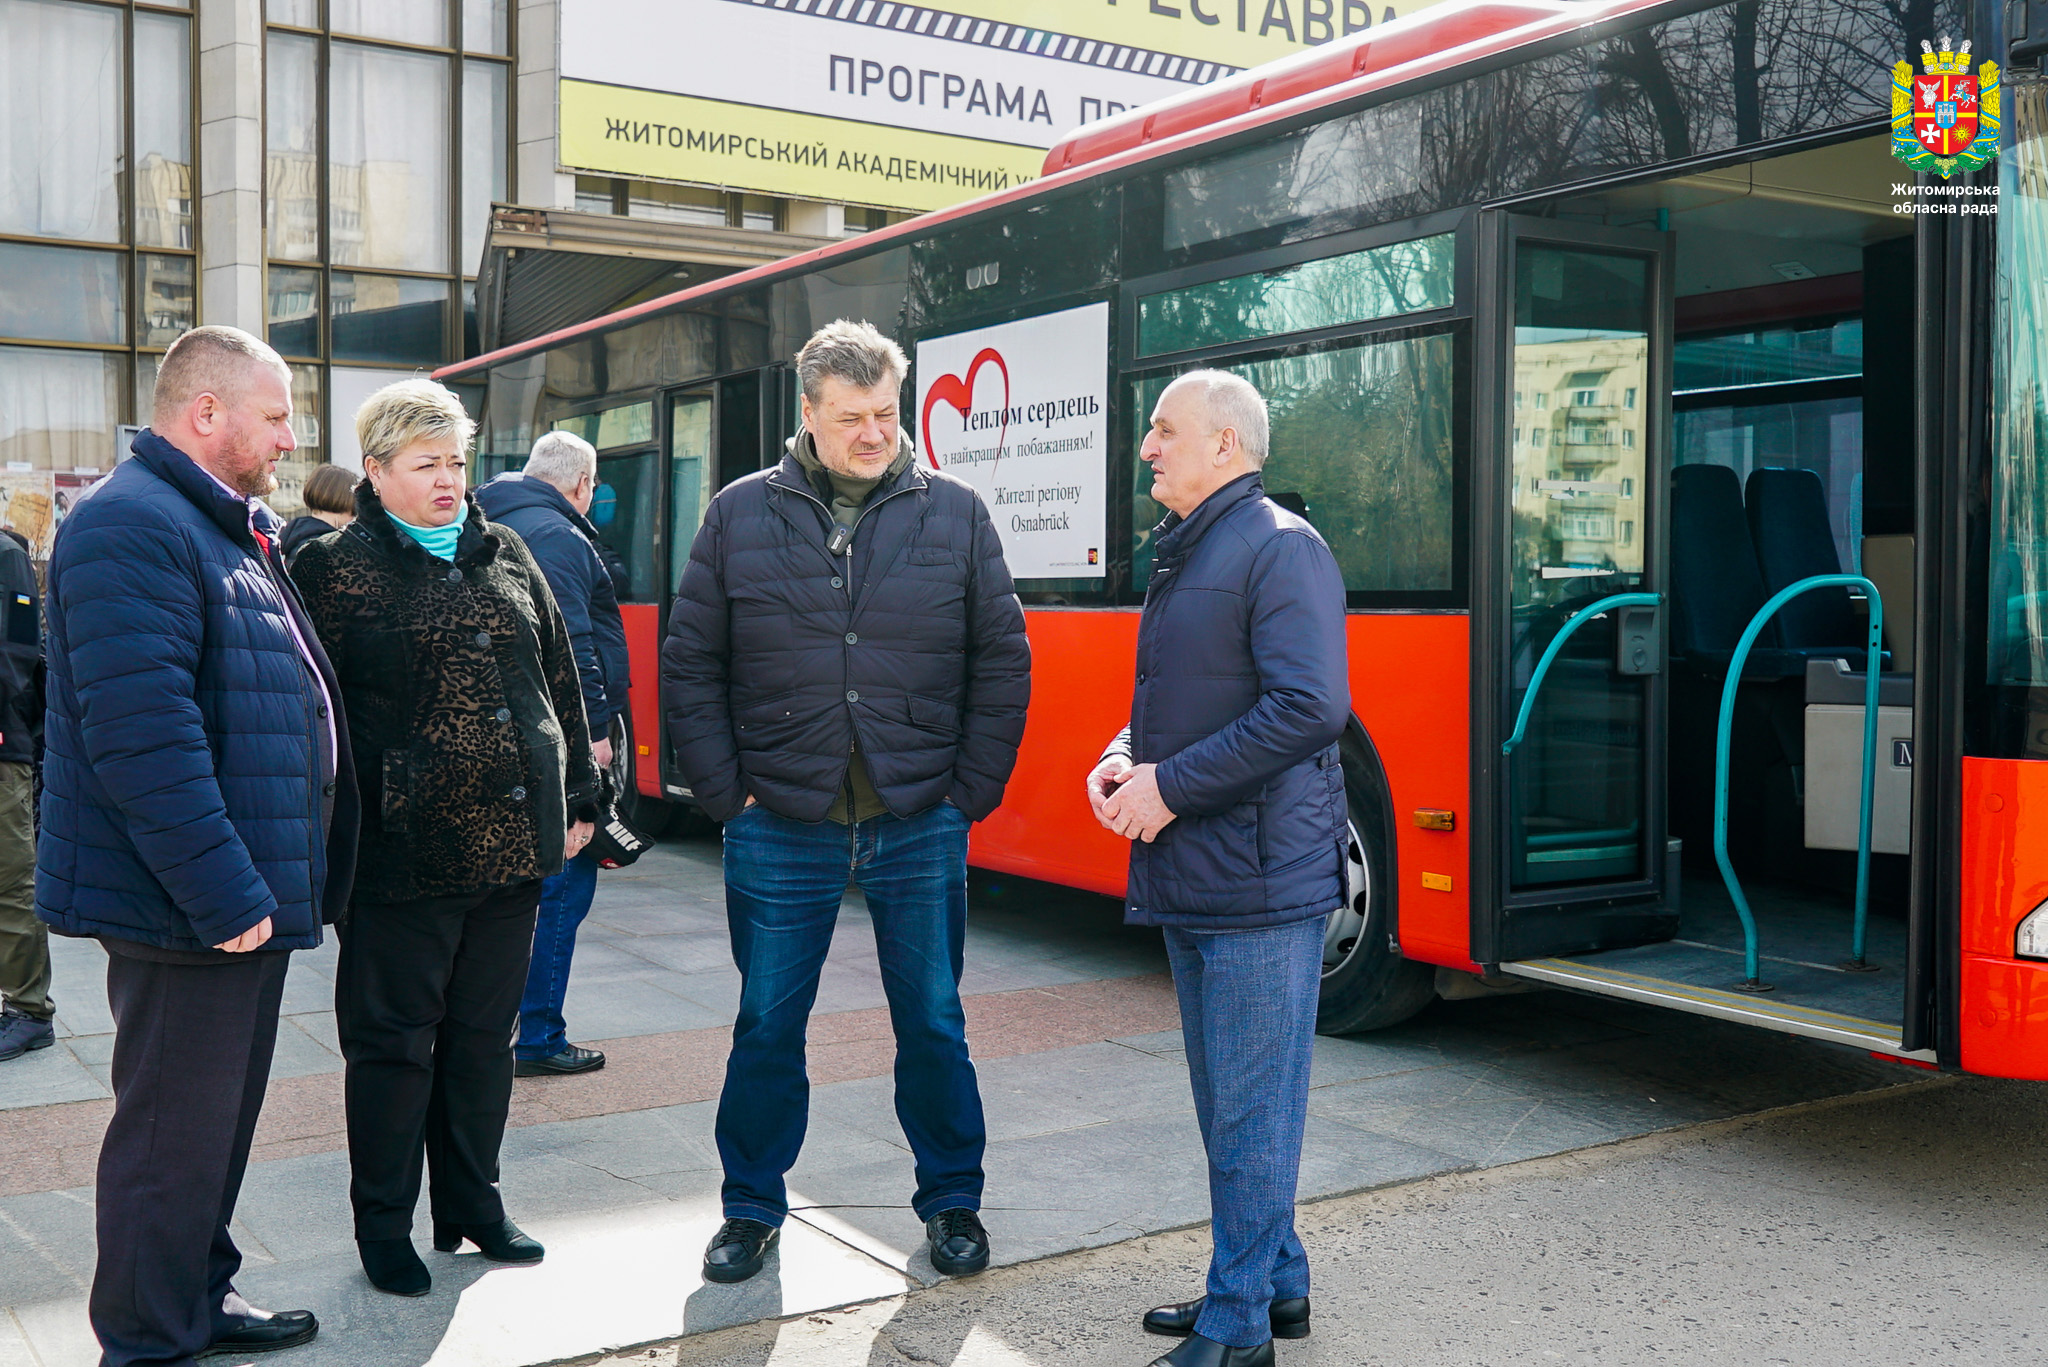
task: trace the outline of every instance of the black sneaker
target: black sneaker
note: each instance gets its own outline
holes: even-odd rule
[[[979,1272],[987,1267],[990,1254],[987,1234],[976,1212],[961,1207],[942,1211],[926,1222],[930,1256],[934,1267],[941,1273],[951,1276],[961,1276]]]
[[[54,1027],[51,1021],[34,1018],[10,1008],[0,1008],[0,1061],[11,1060],[32,1051],[49,1047],[55,1043]]]
[[[600,1051],[569,1045],[558,1053],[536,1059],[518,1059],[515,1063],[515,1075],[523,1077],[557,1074],[574,1074],[600,1069],[605,1066],[606,1056]]]
[[[721,1283],[733,1283],[747,1280],[759,1272],[767,1255],[779,1241],[779,1228],[752,1219],[728,1218],[721,1226],[708,1245],[703,1259],[703,1273],[708,1280]]]

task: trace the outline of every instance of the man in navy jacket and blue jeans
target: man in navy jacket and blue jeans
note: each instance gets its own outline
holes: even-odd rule
[[[1126,922],[1163,927],[1180,1008],[1195,1107],[1209,1161],[1213,1250],[1205,1297],[1149,1311],[1145,1329],[1187,1339],[1153,1367],[1269,1367],[1273,1338],[1308,1334],[1308,1261],[1292,1224],[1327,914],[1343,901],[1347,818],[1338,744],[1349,715],[1342,574],[1316,530],[1263,495],[1261,476],[1270,432],[1264,400],[1246,380],[1222,371],[1197,371],[1178,378],[1159,398],[1141,454],[1153,469],[1152,497],[1171,511],[1159,527],[1140,631],[1132,720],[1087,779],[1090,804],[1102,825],[1133,841]]]
[[[162,357],[150,429],[135,438],[134,454],[64,520],[47,573],[47,700],[44,781],[36,877],[37,914],[60,934],[98,938],[108,954],[107,991],[117,1031],[111,1073],[116,1103],[100,1152],[96,1195],[98,1262],[88,1306],[105,1367],[184,1367],[206,1352],[253,1353],[309,1341],[319,1328],[310,1311],[257,1311],[231,1284],[241,1260],[229,1230],[268,1076],[290,950],[315,947],[348,903],[358,825],[356,793],[336,679],[276,551],[281,521],[257,500],[274,489],[277,458],[293,449],[289,370],[264,342],[233,328],[206,327],[184,334]]]
[[[588,520],[598,481],[598,456],[590,444],[568,432],[549,432],[534,444],[523,472],[503,474],[476,490],[478,503],[492,520],[511,528],[525,544],[544,575],[562,614],[576,659],[594,757],[601,771],[613,764],[614,724],[627,706],[630,679],[627,643],[613,581],[599,553],[596,529]],[[521,1076],[588,1072],[604,1066],[604,1053],[568,1042],[563,1012],[576,935],[593,902],[599,867],[598,854],[588,847],[542,884],[533,949],[521,1005],[515,1071]]]
[[[900,430],[899,391],[908,366],[900,349],[870,326],[840,321],[818,332],[797,356],[805,426],[778,467],[738,480],[714,497],[682,578],[662,653],[664,708],[679,767],[701,806],[724,826],[727,915],[743,988],[716,1126],[726,1219],[705,1253],[706,1277],[738,1282],[758,1272],[789,1210],[784,1176],[799,1154],[806,1124],[805,1028],[848,881],[864,891],[896,1036],[896,1109],[915,1159],[914,1211],[926,1224],[932,1266],[954,1276],[986,1267],[990,1247],[979,1219],[985,1127],[958,989],[963,963],[968,828],[999,805],[1022,739],[1030,676],[1022,613],[989,514],[971,486],[920,463]]]

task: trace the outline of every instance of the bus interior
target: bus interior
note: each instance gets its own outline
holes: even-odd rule
[[[1545,541],[1541,555],[1592,577],[1579,602],[1641,583],[1645,538],[1668,536],[1665,791],[1668,795],[1667,938],[1546,961],[1563,973],[1750,1002],[1756,1012],[1896,1040],[1904,1011],[1910,848],[1914,619],[1913,219],[1893,211],[1887,139],[1879,135],[1716,170],[1551,201],[1537,212],[1563,222],[1659,234],[1670,256],[1669,369],[1648,345],[1551,341],[1518,327],[1513,364],[1514,535]],[[1859,589],[1824,587],[1790,600],[1761,632],[1735,689],[1728,786],[1727,852],[1755,913],[1760,980],[1746,978],[1744,933],[1714,854],[1716,737],[1725,684],[1738,638],[1770,596],[1811,575],[1864,575],[1881,595],[1883,635],[1866,954],[1852,962],[1869,600]],[[1601,751],[1602,716],[1587,712],[1576,740],[1514,780],[1513,804],[1526,814],[1511,857],[1532,881],[1546,858],[1584,878],[1603,838],[1633,854],[1621,831],[1601,832],[1602,789],[1640,773]],[[1654,450],[1651,387],[1668,384],[1670,449]],[[1517,615],[1543,594],[1516,594]]]

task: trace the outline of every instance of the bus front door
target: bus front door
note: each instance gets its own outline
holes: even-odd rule
[[[1677,921],[1665,898],[1670,859],[1666,839],[1663,518],[1671,340],[1670,248],[1666,234],[1584,226],[1496,213],[1481,217],[1475,438],[1474,797],[1486,815],[1473,855],[1473,958],[1485,964],[1619,947],[1669,938]]]

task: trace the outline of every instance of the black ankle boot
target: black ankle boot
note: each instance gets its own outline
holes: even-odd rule
[[[545,1248],[506,1218],[491,1224],[466,1224],[434,1220],[434,1248],[441,1252],[452,1252],[459,1248],[465,1238],[477,1245],[487,1259],[496,1262],[517,1264],[539,1262],[544,1256]]]
[[[427,1268],[414,1249],[408,1237],[357,1241],[360,1259],[368,1280],[379,1290],[391,1294],[412,1297],[425,1296],[431,1288],[431,1278]]]

